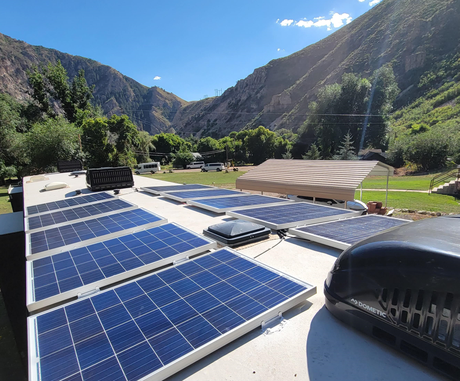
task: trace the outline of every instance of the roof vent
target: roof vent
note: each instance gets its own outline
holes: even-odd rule
[[[203,234],[227,246],[234,247],[247,244],[252,242],[256,242],[268,238],[271,230],[261,225],[246,221],[238,220],[235,221],[231,221],[209,226],[207,230],[203,230]]]

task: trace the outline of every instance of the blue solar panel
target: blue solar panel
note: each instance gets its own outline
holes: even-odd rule
[[[110,277],[149,265],[145,271],[167,264],[162,260],[183,254],[183,257],[203,252],[215,246],[214,242],[172,223],[105,241],[84,247],[32,261],[31,280],[31,285],[34,301],[44,300],[71,290],[77,290],[82,286],[97,282]],[[56,303],[56,299],[50,299],[50,303]]]
[[[179,185],[174,185],[168,186],[170,185],[162,186],[157,186],[141,187],[141,190],[148,192],[148,193],[159,194],[162,192],[180,191],[189,190],[210,189],[213,189],[213,187],[199,184],[186,184],[182,185],[178,184]]]
[[[30,217],[26,220],[28,225],[28,230],[32,230],[53,225],[69,222],[74,220],[86,218],[119,210],[134,207],[134,205],[120,199],[111,200],[77,207],[60,211],[53,212]]]
[[[265,196],[259,195],[241,195],[243,196],[235,197],[209,198],[196,200],[191,200],[187,202],[190,204],[201,208],[208,209],[220,213],[230,210],[238,209],[244,207],[267,204],[282,203],[286,204],[290,202],[289,201],[279,198]]]
[[[53,202],[45,203],[27,207],[27,215],[31,215],[39,213],[43,213],[55,210],[76,206],[100,201],[115,197],[105,192],[104,192],[87,195],[77,196],[70,198]]]
[[[289,227],[310,223],[315,220],[319,222],[332,219],[351,217],[357,213],[350,210],[302,202],[296,203],[289,203],[281,205],[277,205],[266,207],[259,207],[250,209],[238,210],[233,210],[226,213],[240,219],[258,223],[273,229],[283,229]]]
[[[190,353],[205,349],[195,354],[197,359],[225,344],[222,336],[233,330],[235,338],[260,325],[261,321],[288,309],[315,292],[314,287],[289,278],[227,249],[222,249],[214,253],[179,265],[52,311],[29,318],[29,325],[33,325],[31,342],[36,343],[36,349],[31,352],[39,364],[36,369],[32,364],[30,370],[38,379],[63,380],[105,376],[111,379],[136,380],[154,373],[159,380],[187,365],[185,361]],[[174,370],[167,368],[175,359]]]
[[[81,242],[109,234],[152,223],[162,221],[162,218],[152,213],[142,209],[132,210],[75,223],[55,228],[51,228],[46,230],[28,234],[30,238],[29,251],[30,254],[35,254],[54,249]]]
[[[170,198],[177,200],[184,201],[190,199],[204,198],[209,197],[229,196],[244,195],[240,192],[226,189],[211,188],[207,190],[175,191],[177,192],[162,192],[161,195],[165,197]]]
[[[362,240],[389,229],[409,223],[410,221],[375,215],[368,215],[366,216],[306,226],[290,230],[293,234],[316,241],[315,236],[323,239],[337,241],[346,244],[343,246],[350,246]],[[327,244],[327,242],[321,240],[321,243]],[[331,246],[339,247],[340,246],[332,245]]]

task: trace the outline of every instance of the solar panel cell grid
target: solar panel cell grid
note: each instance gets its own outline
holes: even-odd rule
[[[176,200],[183,200],[203,198],[210,197],[233,196],[240,195],[244,194],[241,192],[232,190],[224,189],[211,188],[207,190],[176,191],[174,192],[162,192],[161,195],[168,198],[172,198]]]
[[[52,202],[30,206],[27,207],[27,214],[31,215],[39,213],[43,213],[55,210],[91,203],[109,199],[113,198],[115,197],[105,192],[104,192],[80,196]]]
[[[155,222],[160,221],[160,217],[142,209],[136,209],[130,211],[122,212],[85,221],[75,223],[56,228],[52,228],[42,231],[30,233],[30,253],[35,254],[98,237]]]
[[[213,211],[220,212],[224,212],[228,210],[237,209],[244,207],[268,204],[282,203],[286,204],[291,203],[284,199],[259,195],[240,195],[242,196],[226,197],[208,198],[188,201],[189,204],[197,206],[205,209],[209,209]]]
[[[155,186],[143,187],[140,189],[149,193],[158,194],[160,194],[160,192],[183,191],[188,190],[209,189],[213,189],[213,187],[199,184],[187,184],[181,185],[177,184],[179,185],[170,186],[166,185],[167,186]]]
[[[260,207],[242,210],[234,210],[227,213],[231,216],[259,223],[274,229],[279,228],[283,228],[295,226],[314,220],[326,220],[332,218],[337,218],[350,217],[358,213],[349,210],[336,208],[322,205],[318,205],[302,202],[297,203],[287,203],[281,206],[276,205],[267,207]]]
[[[408,223],[407,221],[391,218],[374,216],[370,215],[368,216],[340,221],[335,221],[330,223],[314,225],[298,228],[298,231],[319,235],[323,237],[347,243],[351,245],[385,230]]]
[[[42,378],[48,380],[63,380],[69,377],[98,377],[104,370],[112,375],[110,379],[135,380],[162,369],[172,362],[196,350],[236,328],[240,327],[256,316],[306,290],[306,286],[267,269],[226,249],[222,249],[214,253],[116,288],[56,310],[37,316],[34,337],[38,344],[39,371]],[[193,280],[198,277],[212,279],[201,286]],[[232,274],[221,269],[233,269]],[[234,266],[247,269],[238,271]],[[242,261],[248,262],[242,267]]]
[[[116,199],[105,202],[96,203],[70,209],[63,210],[31,217],[26,220],[28,225],[28,230],[32,230],[53,225],[69,222],[74,220],[86,218],[119,210],[133,207],[133,205],[120,199]]]
[[[167,224],[161,226],[125,236],[120,237],[44,258],[32,261],[34,301],[39,301],[91,283],[159,261],[182,253],[202,247],[205,252],[211,241],[190,232],[173,224]],[[180,287],[187,289],[187,285],[177,284],[179,294],[187,291],[181,291]],[[177,273],[183,275],[178,270]]]

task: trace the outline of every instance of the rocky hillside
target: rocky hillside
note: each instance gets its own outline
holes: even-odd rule
[[[263,67],[256,69],[252,74],[229,89],[201,110],[201,114],[175,122],[176,128],[185,135],[200,132],[206,135],[223,136],[231,131],[263,125],[273,130],[284,128],[295,130],[305,121],[308,110],[308,104],[313,100],[318,89],[327,84],[339,82],[344,72],[353,72],[367,77],[376,69],[387,63],[392,63],[402,95],[398,101],[400,106],[408,103],[418,95],[417,90],[414,86],[418,81],[421,74],[446,56],[460,50],[460,29],[457,24],[460,19],[460,2],[456,0],[384,0],[368,12],[321,41],[285,58],[274,60]]]
[[[230,132],[262,125],[273,130],[285,128],[295,131],[305,121],[309,103],[313,100],[318,89],[327,84],[339,82],[344,72],[353,72],[367,77],[376,69],[387,63],[392,64],[399,86],[402,91],[396,103],[397,108],[408,104],[421,94],[417,85],[422,74],[447,57],[460,51],[460,29],[457,24],[460,19],[460,0],[384,0],[368,12],[324,39],[292,55],[272,61],[225,91],[221,96],[189,103],[157,87],[149,89],[109,67],[85,58],[73,56],[49,49],[33,46],[0,34],[0,91],[6,92],[19,99],[27,97],[26,70],[41,62],[54,62],[59,58],[71,77],[83,67],[88,83],[96,85],[95,98],[107,114],[126,113],[141,128],[153,134],[165,131],[173,131],[183,136],[187,135],[222,137]]]
[[[152,134],[175,131],[170,124],[176,115],[177,111],[189,103],[180,98],[157,87],[149,88],[140,84],[132,79],[123,75],[114,69],[90,59],[63,53],[59,51],[38,46],[33,46],[21,41],[13,39],[0,33],[0,92],[5,92],[20,100],[28,99],[29,88],[27,80],[27,71],[38,65],[60,60],[67,71],[70,78],[74,77],[80,69],[84,69],[86,78],[89,85],[95,85],[94,99],[108,116],[112,114],[127,114],[136,125]]]

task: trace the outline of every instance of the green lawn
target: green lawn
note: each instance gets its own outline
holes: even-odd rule
[[[12,207],[10,202],[9,201],[8,192],[7,194],[8,188],[7,186],[0,186],[0,214],[12,213]]]
[[[237,178],[247,172],[245,171],[236,171],[238,172],[229,171],[228,173],[224,172],[182,172],[178,171],[173,173],[160,173],[158,172],[152,175],[145,175],[146,177],[183,184],[194,184],[196,183],[206,185],[213,185],[224,188],[235,188],[235,183]]]
[[[418,176],[414,175],[415,176],[393,176],[389,178],[389,189],[397,189],[418,190],[422,190],[427,191],[429,187],[431,179],[435,175],[422,175]],[[370,176],[363,181],[363,189],[386,189],[387,176]]]
[[[410,192],[388,192],[388,206],[394,208],[403,208],[415,210],[422,210],[449,213],[460,213],[460,206],[459,204],[460,200],[452,196],[433,194]],[[366,203],[370,201],[378,201],[385,202],[385,192],[377,191],[369,191],[363,190],[363,197],[362,201]],[[357,191],[355,195],[355,199],[359,199],[359,191]]]

